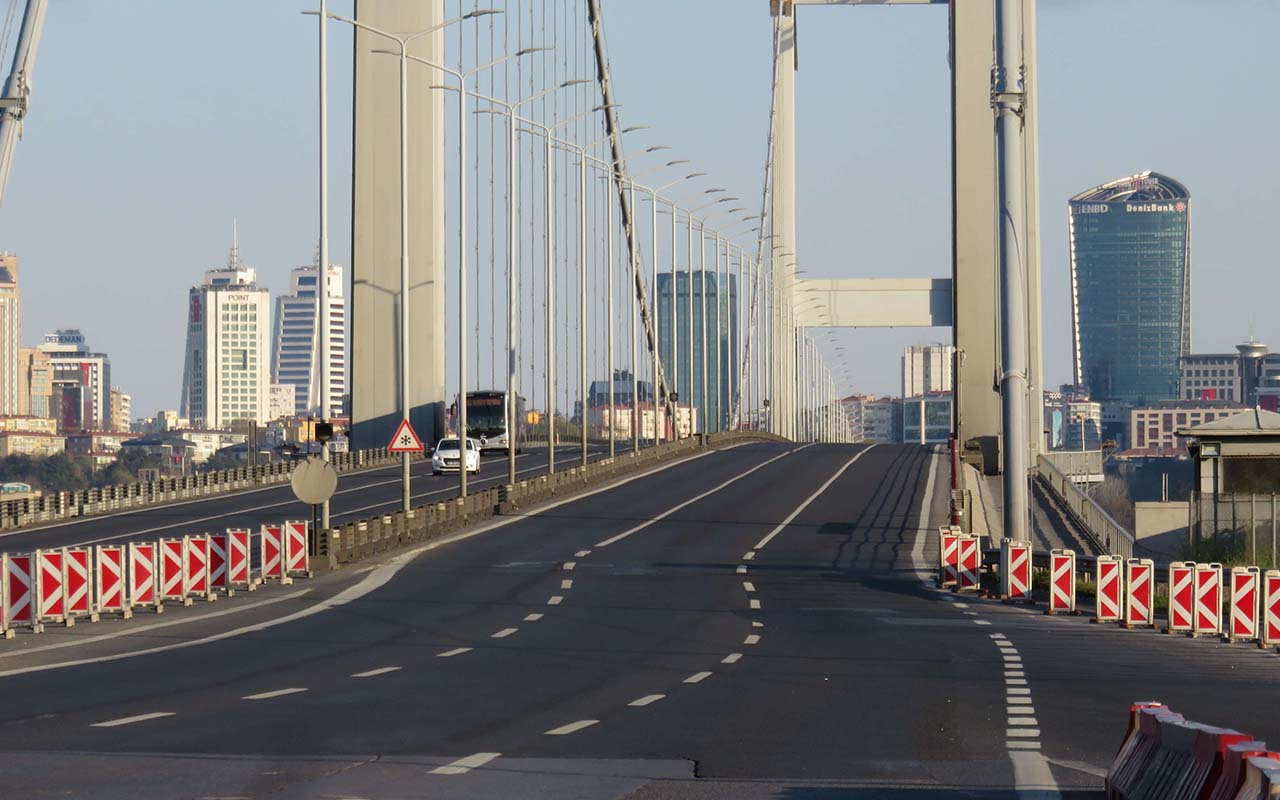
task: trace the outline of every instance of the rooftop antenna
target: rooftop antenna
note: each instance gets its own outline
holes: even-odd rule
[[[233,239],[228,261],[228,265],[229,269],[238,270],[242,267],[238,247],[238,221],[233,217]]]

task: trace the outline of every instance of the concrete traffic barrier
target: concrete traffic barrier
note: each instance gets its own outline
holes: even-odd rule
[[[1226,639],[1231,642],[1256,640],[1258,636],[1260,575],[1258,567],[1232,567],[1230,575],[1230,597]]]
[[[975,592],[979,590],[980,584],[978,576],[981,558],[979,547],[979,537],[971,534],[966,534],[960,540],[958,545],[959,555],[959,568],[958,581],[955,591],[960,592]]]
[[[1169,603],[1166,633],[1190,633],[1193,628],[1193,615],[1195,600],[1195,562],[1174,562],[1169,565]]]
[[[944,588],[954,587],[958,583],[959,575],[959,542],[962,535],[951,526],[939,526],[940,547],[939,556],[940,557],[938,586]]]
[[[1121,619],[1123,602],[1121,589],[1123,581],[1123,559],[1119,556],[1103,555],[1097,557],[1095,564],[1096,604],[1093,622],[1100,623],[1117,622]]]
[[[260,566],[262,583],[271,580],[282,580],[286,577],[285,570],[283,526],[279,525],[263,525],[261,529],[260,544]]]
[[[91,591],[93,583],[92,552],[88,547],[82,548],[67,548],[63,550],[64,564],[64,597],[66,621],[69,626],[74,624],[77,618],[83,617],[93,621],[98,621],[98,615],[93,606]]]
[[[1032,566],[1032,547],[1030,542],[1013,540],[1006,538],[1001,541],[1000,593],[1001,599],[1007,602],[1030,602]]]
[[[119,613],[125,620],[133,616],[127,598],[127,584],[126,580],[127,564],[127,553],[125,545],[100,545],[96,547],[95,576],[94,610],[96,615],[107,613]]]
[[[36,610],[36,600],[39,576],[35,554],[4,554],[0,559],[0,626],[5,638],[13,638],[17,628],[28,628],[37,633],[44,630]]]
[[[62,550],[36,550],[36,559],[37,581],[36,588],[37,610],[38,618],[41,623],[62,622],[66,619],[64,586],[65,582],[65,562]]]
[[[1067,549],[1053,549],[1050,554],[1050,593],[1049,604],[1046,614],[1064,613],[1073,614],[1077,613],[1076,604],[1076,559],[1074,551]]]
[[[1126,629],[1155,627],[1154,618],[1154,593],[1155,571],[1152,560],[1131,558],[1125,562],[1125,608],[1123,625]]]
[[[159,546],[154,543],[132,542],[129,546],[129,570],[128,574],[129,588],[128,601],[130,608],[145,607],[149,606],[157,613],[163,612],[158,583]]]
[[[158,566],[159,590],[159,598],[161,602],[174,600],[186,605],[191,605],[192,601],[188,594],[185,539],[162,539],[159,543]]]
[[[1219,563],[1195,564],[1195,589],[1192,636],[1209,635],[1220,635],[1221,628],[1222,567]]]
[[[1262,577],[1262,598],[1260,614],[1260,647],[1268,649],[1280,647],[1280,570],[1267,570]]]
[[[1212,783],[1212,789],[1204,796],[1204,800],[1234,800],[1245,779],[1245,769],[1247,759],[1260,756],[1265,757],[1269,755],[1265,743],[1255,740],[1247,740],[1229,744],[1225,751],[1221,769]]]

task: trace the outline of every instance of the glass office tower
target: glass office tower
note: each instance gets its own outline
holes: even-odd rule
[[[692,340],[689,331],[689,271],[678,271],[675,275],[675,316],[672,315],[672,274],[659,272],[657,284],[660,346],[659,351],[665,376],[677,387],[680,404],[692,404],[700,421],[704,403],[702,383],[702,273],[693,271],[692,319],[693,325]],[[740,337],[736,315],[729,312],[737,307],[736,275],[728,275],[727,291],[718,290],[726,276],[708,270],[706,277],[707,336],[712,341],[707,367],[707,396],[710,400],[706,416],[708,431],[725,430],[729,422],[730,394],[739,366],[729,352],[731,338],[735,350],[739,348]],[[678,355],[677,374],[672,376],[673,355]],[[717,344],[719,349],[719,379],[718,383],[715,359]],[[673,341],[678,351],[673,354]],[[673,336],[673,321],[677,323]],[[720,423],[715,423],[718,412]]]
[[[1190,302],[1189,193],[1185,186],[1162,174],[1146,172],[1097,186],[1069,200],[1069,218],[1074,366],[1076,383],[1087,385],[1093,400],[1144,403],[1177,398],[1180,357],[1190,353]]]

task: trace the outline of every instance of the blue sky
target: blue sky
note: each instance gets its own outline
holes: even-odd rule
[[[314,23],[298,15],[310,0],[223,0],[213,3],[63,1],[52,3],[36,72],[36,93],[0,218],[0,247],[20,254],[26,342],[56,327],[79,327],[113,358],[114,381],[135,396],[135,415],[177,406],[186,290],[202,270],[225,261],[232,219],[239,218],[241,252],[274,290],[285,288],[288,268],[310,261],[316,237]],[[1040,0],[1042,225],[1046,367],[1050,386],[1070,378],[1065,200],[1089,186],[1146,168],[1164,172],[1189,185],[1193,198],[1193,348],[1223,352],[1251,334],[1280,347],[1274,308],[1280,285],[1274,238],[1280,110],[1273,100],[1280,55],[1269,35],[1280,29],[1280,4],[1261,0]],[[816,276],[942,276],[949,270],[949,131],[946,14],[942,8],[802,8],[800,15],[800,228],[802,265]],[[631,147],[662,143],[744,199],[759,197],[769,97],[770,23],[765,0],[613,0],[604,4],[622,121],[652,125]],[[838,332],[847,346],[849,389],[894,394],[901,345],[947,339],[946,330],[895,330]],[[333,259],[349,265],[346,97],[350,91],[345,33],[334,31]]]

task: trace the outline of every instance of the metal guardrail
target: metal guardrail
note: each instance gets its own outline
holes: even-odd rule
[[[1037,460],[1038,479],[1057,497],[1079,525],[1092,537],[1103,552],[1128,558],[1134,555],[1135,536],[1118,523],[1050,460],[1041,455]]]
[[[275,462],[254,468],[245,467],[181,477],[117,485],[79,491],[51,493],[35,498],[0,501],[0,530],[9,530],[26,526],[181,501],[289,482],[295,462]],[[341,473],[397,463],[401,457],[382,448],[331,454],[331,461]]]

